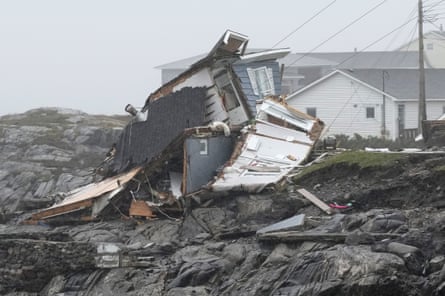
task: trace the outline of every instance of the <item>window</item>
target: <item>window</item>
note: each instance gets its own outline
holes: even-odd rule
[[[208,139],[202,139],[199,141],[200,145],[200,155],[208,155]]]
[[[314,107],[310,107],[306,108],[306,113],[311,116],[314,117],[316,117],[316,108]]]
[[[428,43],[427,46],[427,50],[433,50],[434,48],[433,43]]]
[[[237,95],[233,86],[226,71],[223,71],[223,72],[216,76],[215,77],[215,81],[217,85],[220,90],[220,95],[221,95],[223,99],[223,103],[227,111],[230,111],[240,106],[240,104],[238,100]]]
[[[273,76],[273,72],[271,68],[264,67],[254,68],[256,69],[247,68],[248,75],[255,95],[262,97],[268,95],[275,94]]]
[[[367,107],[366,110],[366,118],[375,118],[375,108],[373,107]]]

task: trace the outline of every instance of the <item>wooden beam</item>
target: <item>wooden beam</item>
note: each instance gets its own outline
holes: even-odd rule
[[[52,217],[74,211],[80,210],[85,208],[90,207],[94,204],[92,199],[87,199],[89,200],[85,200],[74,203],[69,204],[57,207],[45,209],[39,212],[32,215],[32,220],[40,220]]]
[[[332,214],[332,209],[325,203],[316,197],[316,196],[304,189],[300,189],[296,191],[301,194],[319,208],[328,214]]]

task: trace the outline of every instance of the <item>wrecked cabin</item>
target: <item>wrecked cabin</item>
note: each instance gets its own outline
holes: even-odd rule
[[[67,194],[65,200],[33,215],[32,220],[43,220],[73,213],[77,219],[91,220],[104,215],[109,210],[132,216],[155,217],[155,211],[165,215],[166,208],[181,210],[181,204],[178,198],[194,194],[202,190],[222,191],[235,190],[258,192],[268,185],[277,182],[291,170],[301,164],[309,155],[323,128],[323,122],[290,107],[278,95],[281,91],[281,75],[277,60],[290,53],[286,48],[246,53],[248,37],[228,30],[206,56],[177,77],[160,87],[148,97],[143,108],[139,112],[131,106],[125,107],[134,117],[123,131],[118,142],[100,169],[105,176],[102,181],[91,184]]]

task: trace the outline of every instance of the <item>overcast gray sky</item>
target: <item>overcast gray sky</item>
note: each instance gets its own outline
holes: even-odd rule
[[[0,114],[19,113],[38,107],[61,107],[77,109],[90,113],[123,114],[123,108],[128,102],[140,108],[150,93],[160,86],[160,72],[155,66],[209,51],[227,28],[250,36],[249,47],[269,48],[334,0],[264,0],[246,1],[174,0],[154,1],[78,0],[74,1],[52,0],[0,0]],[[304,52],[309,51],[378,4],[384,2],[381,6],[315,51],[346,51],[361,50],[416,15],[417,0],[337,0],[326,10],[282,43],[277,47],[288,47],[294,52]],[[391,50],[411,40],[416,21],[412,20],[409,24],[367,50]],[[437,4],[432,11],[444,15],[445,7],[439,0],[423,0],[426,7]],[[438,19],[434,24],[425,24],[425,30],[437,30],[442,20]]]

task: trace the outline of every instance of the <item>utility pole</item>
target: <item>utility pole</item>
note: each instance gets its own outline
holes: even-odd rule
[[[419,31],[418,29],[419,37],[418,35],[419,45],[419,115],[418,120],[419,134],[423,135],[423,127],[422,125],[423,121],[427,119],[426,116],[425,84],[425,80],[424,57],[424,49],[423,26],[423,7],[422,0],[418,0],[418,25]]]

